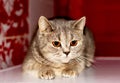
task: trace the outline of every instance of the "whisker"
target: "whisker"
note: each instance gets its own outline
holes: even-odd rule
[[[91,61],[89,59],[83,56],[78,57],[81,58],[83,60]]]

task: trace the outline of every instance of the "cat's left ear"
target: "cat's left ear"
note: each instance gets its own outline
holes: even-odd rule
[[[73,24],[73,28],[77,30],[83,31],[85,26],[86,21],[86,17],[85,16],[83,17],[78,20]]]

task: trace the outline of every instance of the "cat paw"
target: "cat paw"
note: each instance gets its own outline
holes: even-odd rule
[[[63,69],[62,76],[65,77],[74,77],[78,75],[77,72],[77,71],[69,69],[65,69],[64,71]]]
[[[54,79],[55,77],[55,75],[53,71],[51,70],[42,70],[44,71],[40,71],[39,74],[39,78],[44,79],[51,80],[49,79]]]

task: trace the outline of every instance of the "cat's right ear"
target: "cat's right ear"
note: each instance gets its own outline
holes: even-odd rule
[[[52,28],[49,22],[46,17],[42,16],[39,18],[38,24],[40,32],[51,32],[52,30]]]

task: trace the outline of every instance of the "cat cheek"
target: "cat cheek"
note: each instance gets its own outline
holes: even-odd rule
[[[72,59],[76,56],[74,54],[70,54],[69,57],[70,58]]]

